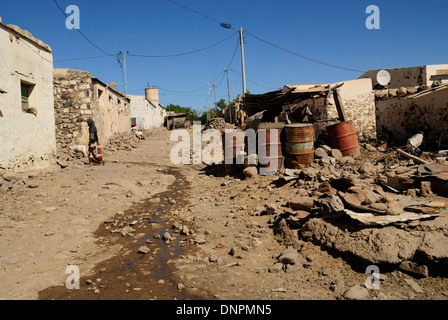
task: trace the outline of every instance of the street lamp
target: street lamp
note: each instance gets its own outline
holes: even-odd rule
[[[230,24],[220,23],[221,27],[228,29],[233,29],[238,31],[240,35],[241,54],[242,64],[242,72],[243,92],[243,97],[245,96],[246,92],[246,80],[245,69],[244,50],[244,45],[243,32],[243,28],[238,29],[234,27],[233,28]]]

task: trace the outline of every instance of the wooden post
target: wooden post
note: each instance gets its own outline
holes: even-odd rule
[[[333,92],[333,94],[336,106],[340,121],[343,122],[347,121],[347,120],[343,106],[342,101],[342,100],[339,93],[339,89],[335,89]]]

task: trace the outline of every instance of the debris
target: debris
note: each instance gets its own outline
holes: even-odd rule
[[[425,197],[432,197],[434,195],[431,189],[431,182],[427,181],[422,181],[421,184],[420,192],[420,196]]]
[[[403,155],[417,162],[418,163],[423,164],[427,164],[427,161],[424,160],[416,156],[410,154],[400,149],[397,149],[397,153],[398,152]]]
[[[416,220],[426,219],[430,218],[434,218],[439,215],[420,214],[404,212],[400,214],[396,215],[385,215],[387,216],[380,215],[376,215],[367,212],[363,213],[359,213],[346,209],[343,211],[351,218],[358,221],[365,226],[384,226],[395,223],[400,222],[406,222]]]
[[[258,172],[256,167],[252,166],[245,168],[243,171],[244,176],[248,178],[250,178],[258,176]]]
[[[404,279],[405,282],[417,293],[424,293],[424,291],[418,284],[415,280],[411,279]]]
[[[344,298],[350,300],[365,300],[369,295],[368,289],[358,284],[349,288],[343,295]]]
[[[314,199],[316,198],[310,197],[300,197],[288,202],[288,207],[294,210],[302,210],[309,211],[314,205]]]
[[[400,270],[406,271],[418,276],[423,277],[428,277],[428,275],[429,275],[427,266],[423,265],[418,265],[417,263],[410,261],[403,261],[398,266]]]
[[[407,140],[406,146],[410,148],[413,152],[418,151],[420,151],[420,147],[423,142],[423,137],[424,139],[423,133],[422,131],[414,135]]]
[[[338,218],[342,216],[344,212],[344,205],[341,199],[337,196],[329,194],[325,194],[317,200],[320,204],[321,212],[322,213],[324,217]]]
[[[142,246],[138,249],[138,253],[145,254],[149,253],[150,251],[150,249],[146,246]]]

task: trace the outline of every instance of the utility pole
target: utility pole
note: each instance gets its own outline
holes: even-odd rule
[[[242,75],[243,91],[242,93],[243,99],[245,95],[247,90],[246,89],[246,80],[245,67],[244,48],[244,43],[243,28],[238,29],[234,27],[229,24],[224,23],[220,23],[221,27],[228,29],[233,29],[238,31],[239,32],[240,40],[241,53],[242,65]]]
[[[118,55],[123,57],[124,76],[125,95],[126,94],[127,96],[127,78],[126,61],[126,55],[130,54],[128,50],[126,53],[124,53],[120,51]],[[118,61],[121,65],[121,63],[118,58]]]
[[[244,40],[243,33],[243,29],[241,26],[240,31],[240,38],[241,50],[242,68],[242,74],[243,92],[243,97],[245,97],[246,91],[246,78],[245,67],[244,48]]]
[[[207,121],[210,121],[210,85],[208,80],[208,104],[207,117]]]
[[[216,90],[215,92],[216,88],[216,84],[213,84],[214,98],[215,113],[215,117],[217,113],[216,96]]]
[[[227,79],[228,95],[228,101],[230,104],[230,95],[229,80],[229,70],[232,70],[230,69],[226,69],[224,70],[227,74]]]

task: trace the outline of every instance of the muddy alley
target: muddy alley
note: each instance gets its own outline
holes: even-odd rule
[[[352,188],[352,182],[365,189],[366,174],[359,175],[352,164],[337,165],[338,170],[350,170],[351,180],[334,179],[337,183],[329,184],[324,174],[331,174],[318,158],[315,165],[301,171],[269,175],[228,175],[223,165],[172,165],[168,157],[176,141],[170,141],[170,131],[160,128],[130,147],[109,151],[105,148],[106,165],[90,167],[81,161],[52,171],[31,173],[18,177],[26,187],[23,191],[3,196],[0,218],[0,299],[11,300],[185,300],[192,301],[237,300],[448,300],[448,282],[442,266],[444,262],[443,235],[447,229],[446,210],[441,209],[447,198],[434,195],[429,200],[433,205],[424,207],[425,213],[433,215],[424,219],[377,227],[364,227],[350,216],[322,217],[323,206],[330,215],[340,203],[331,202],[327,191]],[[385,197],[399,197],[374,189]],[[378,268],[374,278],[371,273],[372,265]],[[74,270],[66,267],[76,267],[79,277]],[[74,286],[78,278],[79,290]],[[380,160],[385,154],[376,154]]]

